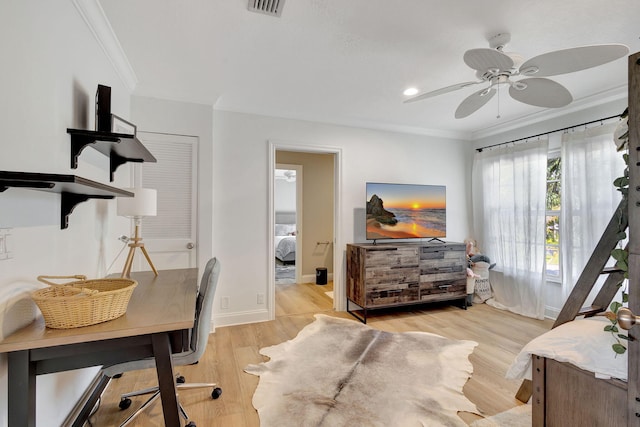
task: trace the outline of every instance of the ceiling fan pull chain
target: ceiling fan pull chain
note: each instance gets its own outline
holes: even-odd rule
[[[498,113],[496,117],[498,119],[500,119],[500,85],[498,85],[500,84],[496,85],[497,95],[497,101]]]

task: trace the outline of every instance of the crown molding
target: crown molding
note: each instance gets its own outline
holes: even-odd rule
[[[84,20],[113,66],[115,70],[125,85],[131,91],[135,90],[138,80],[132,67],[98,0],[72,0],[74,5]]]
[[[611,89],[588,96],[575,101],[565,108],[559,110],[553,109],[548,109],[505,122],[497,125],[473,132],[472,137],[473,141],[479,140],[516,129],[522,128],[526,126],[563,116],[576,112],[626,98],[628,97],[628,85],[624,84]]]
[[[471,137],[471,133],[467,132],[431,129],[418,127],[365,120],[357,120],[345,119],[334,117],[320,117],[312,115],[300,114],[284,114],[262,111],[262,110],[247,108],[231,108],[221,107],[214,104],[214,110],[234,113],[261,116],[280,119],[306,121],[314,123],[319,123],[329,125],[390,132],[414,135],[435,137],[463,141],[468,141]]]

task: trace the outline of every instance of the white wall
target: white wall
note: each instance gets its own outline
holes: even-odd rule
[[[470,143],[444,139],[267,117],[214,110],[214,136],[213,186],[215,197],[213,221],[214,237],[213,243],[214,253],[219,254],[225,273],[219,284],[216,295],[229,297],[230,307],[223,311],[218,303],[214,308],[217,326],[268,319],[266,306],[256,304],[257,293],[266,293],[269,274],[267,254],[268,248],[268,140],[314,147],[329,147],[341,149],[342,155],[341,186],[339,190],[341,219],[336,238],[336,252],[341,253],[342,265],[334,266],[335,272],[344,280],[344,255],[346,242],[362,241],[364,235],[365,183],[369,181],[447,185],[448,210],[448,241],[463,241],[469,233],[469,205],[467,196],[470,180],[469,164],[472,152]]]
[[[124,85],[71,1],[46,2],[34,0],[0,2],[0,51],[3,57],[0,84],[0,118],[1,140],[0,170],[72,174],[118,187],[129,180],[128,171],[122,167],[116,172],[116,181],[109,183],[109,163],[107,157],[89,148],[82,152],[77,169],[70,169],[70,139],[66,128],[94,129],[94,97],[98,83],[112,87],[112,111],[124,118],[128,117],[130,92]],[[9,248],[13,253],[13,259],[0,261],[0,307],[3,320],[0,329],[4,336],[38,312],[28,296],[28,291],[39,285],[35,277],[41,274],[55,275],[84,274],[90,277],[102,276],[120,248],[120,243],[114,237],[128,232],[128,220],[116,217],[114,200],[92,200],[79,204],[70,216],[68,229],[60,230],[60,194],[11,188],[0,194],[0,227],[13,227]],[[37,425],[59,425],[97,372],[96,368],[37,377]],[[7,426],[7,389],[6,354],[0,357],[0,426]],[[28,308],[24,312],[10,305],[21,297]]]
[[[290,182],[285,180],[279,179],[275,181],[274,207],[276,212],[296,212],[296,181]]]

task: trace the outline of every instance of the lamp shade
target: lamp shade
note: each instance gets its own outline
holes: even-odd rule
[[[134,193],[134,197],[117,197],[117,216],[134,217],[156,216],[157,212],[157,190],[137,187],[138,188],[125,188],[124,190]]]

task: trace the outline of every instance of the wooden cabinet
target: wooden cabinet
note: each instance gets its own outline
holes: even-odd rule
[[[438,242],[416,244],[410,243],[382,244],[347,244],[347,311],[366,324],[368,310],[415,304],[453,300],[459,300],[466,309],[466,256],[464,243]],[[350,303],[359,306],[360,310],[353,311],[349,309]]]

